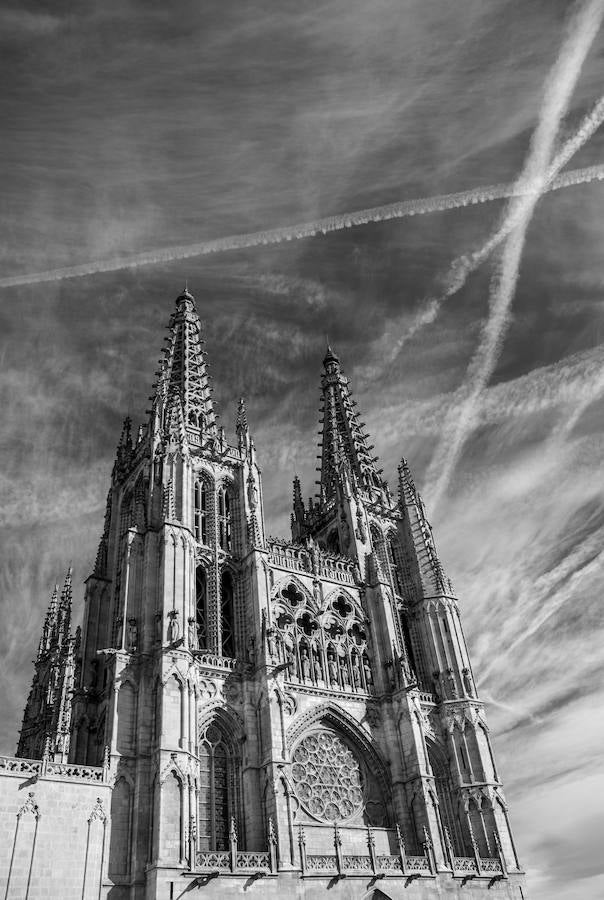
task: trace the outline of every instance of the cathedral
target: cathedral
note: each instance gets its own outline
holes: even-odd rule
[[[378,900],[487,897],[523,900],[526,891],[482,703],[477,692],[454,590],[439,560],[426,511],[405,459],[400,462],[396,495],[387,487],[337,354],[328,346],[321,376],[318,494],[305,503],[299,478],[294,479],[290,539],[266,535],[260,460],[241,399],[232,444],[216,421],[200,321],[193,296],[186,289],[176,298],[146,420],[137,430],[127,417],[118,443],[95,566],[86,583],[82,628],[72,629],[72,572],[52,595],[43,626],[15,758],[0,756],[0,893],[7,900],[166,900],[229,897]]]

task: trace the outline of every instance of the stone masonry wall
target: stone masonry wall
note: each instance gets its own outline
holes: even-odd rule
[[[8,900],[98,900],[103,876],[107,869],[107,856],[109,845],[109,818],[111,786],[102,780],[89,780],[79,772],[74,776],[40,774],[41,761],[32,762],[20,759],[5,760],[6,766],[0,772],[0,896]],[[93,778],[102,774],[102,770],[95,770]]]

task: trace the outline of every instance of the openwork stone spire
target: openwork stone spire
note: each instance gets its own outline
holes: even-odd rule
[[[201,325],[193,297],[186,288],[176,299],[176,309],[169,322],[169,335],[156,386],[156,397],[163,409],[163,432],[180,437],[182,429],[217,436],[217,429],[203,347],[204,342],[201,337]]]
[[[346,471],[352,483],[368,491],[385,489],[385,484],[381,477],[381,471],[376,468],[377,457],[370,456],[374,446],[368,443],[370,437],[364,432],[365,423],[359,421],[358,413],[354,409],[356,402],[351,398],[348,380],[341,370],[339,358],[328,345],[326,355],[323,361],[321,422],[322,426],[321,449],[321,473],[320,480],[321,500],[336,496],[338,480]]]
[[[44,752],[56,761],[67,762],[69,750],[71,715],[71,705],[80,639],[80,628],[73,636],[70,630],[72,606],[72,570],[70,566],[65,579],[60,598],[56,584],[52,594],[39,645],[32,686],[24,712],[23,721],[16,756],[31,758],[41,758]]]

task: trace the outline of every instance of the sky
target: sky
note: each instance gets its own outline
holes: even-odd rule
[[[173,301],[187,280],[203,320],[221,421],[232,438],[238,398],[243,393],[263,475],[268,532],[288,535],[292,475],[299,473],[306,497],[314,492],[320,373],[326,336],[337,351],[392,487],[403,454],[426,500],[440,556],[460,598],[464,627],[489,722],[521,860],[529,872],[531,898],[594,900],[604,895],[604,817],[603,614],[604,464],[604,183],[593,181],[537,196],[520,211],[508,236],[452,289],[468,261],[515,210],[504,200],[338,230],[327,235],[128,268],[128,256],[337,215],[372,206],[514,181],[533,164],[538,173],[593,109],[602,91],[604,32],[596,27],[603,3],[550,0],[395,0],[310,2],[178,2],[32,3],[0,4],[0,117],[4,131],[0,149],[0,395],[2,402],[0,501],[0,752],[13,754],[44,612],[55,580],[73,563],[77,616],[100,536],[110,472],[123,416],[142,422]],[[127,262],[104,273],[44,281],[26,277],[49,269],[100,264],[118,258]],[[567,169],[604,164],[604,129],[596,129],[567,164]],[[495,351],[479,369],[495,327]]]

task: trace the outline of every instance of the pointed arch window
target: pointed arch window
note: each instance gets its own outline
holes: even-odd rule
[[[205,481],[197,481],[195,484],[194,507],[194,527],[195,537],[197,541],[203,544],[207,544],[208,518],[208,489]]]
[[[336,554],[340,554],[340,543],[337,528],[330,532],[327,538],[326,545],[328,552]]]
[[[206,728],[201,737],[199,753],[200,763],[200,786],[198,812],[198,841],[200,850],[227,850],[229,841],[229,824],[232,817],[238,820],[238,767],[235,756],[220,728],[215,723]]]
[[[230,551],[232,548],[232,534],[231,511],[231,497],[226,487],[220,487],[218,493],[218,514],[219,536],[219,545],[224,550]]]
[[[228,572],[223,572],[221,580],[221,647],[222,655],[228,657],[235,657],[235,652],[234,590],[232,575]]]
[[[196,623],[198,646],[201,649],[206,649],[208,645],[208,626],[207,591],[207,578],[206,573],[202,566],[198,566],[196,570]]]
[[[464,842],[460,820],[457,814],[452,781],[448,765],[441,754],[430,742],[427,747],[429,760],[435,780],[435,785],[438,802],[438,808],[439,824],[442,829],[447,829],[455,853],[463,855],[464,849]]]

